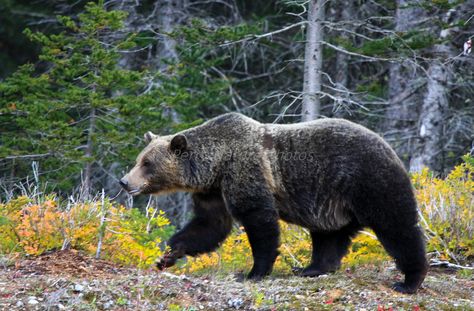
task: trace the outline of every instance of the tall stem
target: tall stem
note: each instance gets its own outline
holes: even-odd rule
[[[96,109],[93,107],[90,112],[89,119],[88,135],[86,148],[85,153],[87,160],[84,171],[83,194],[86,198],[89,198],[91,193],[92,187],[92,161],[94,144],[93,143],[93,136],[95,132],[96,122]]]

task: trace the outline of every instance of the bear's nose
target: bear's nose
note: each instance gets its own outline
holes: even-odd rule
[[[128,190],[128,181],[124,178],[123,178],[119,180],[119,184],[126,190]]]

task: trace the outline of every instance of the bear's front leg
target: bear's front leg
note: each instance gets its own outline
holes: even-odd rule
[[[185,256],[185,254],[184,249],[178,249],[174,248],[176,249],[172,249],[163,256],[156,264],[158,269],[161,270],[165,269],[165,268],[173,266],[176,262],[179,259]]]
[[[236,213],[236,217],[242,224],[247,234],[251,246],[254,262],[253,266],[247,277],[248,279],[259,280],[271,273],[274,263],[278,255],[279,237],[279,232],[278,217],[276,211],[272,208],[265,206],[261,200],[247,202],[247,205],[254,205],[250,210],[246,208],[245,212]]]
[[[174,265],[178,259],[188,255],[195,256],[202,253],[210,252],[217,248],[222,241],[227,237],[232,227],[232,219],[226,208],[220,192],[212,192],[210,193],[199,193],[193,195],[194,209],[194,217],[184,228],[172,236],[169,241],[170,251],[163,256],[157,265],[160,270]]]

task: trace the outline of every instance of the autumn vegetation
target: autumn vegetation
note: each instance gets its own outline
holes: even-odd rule
[[[148,206],[143,214],[137,209],[128,209],[99,195],[94,200],[84,201],[65,200],[53,195],[45,195],[33,192],[9,200],[0,204],[0,253],[12,261],[20,257],[38,255],[55,250],[66,249],[74,249],[124,265],[150,269],[163,253],[166,247],[165,241],[174,230],[164,212]],[[463,163],[455,167],[445,179],[437,178],[427,169],[412,175],[412,181],[415,187],[420,211],[421,224],[424,228],[427,240],[428,250],[432,263],[447,262],[463,267],[474,259],[474,160],[466,155]],[[248,270],[252,263],[250,246],[243,228],[236,225],[232,233],[216,252],[181,261],[173,271],[177,273],[234,273]],[[293,267],[304,266],[311,258],[311,242],[309,234],[305,229],[281,222],[280,226],[282,231],[280,253],[275,266],[275,274],[290,274]],[[351,268],[365,264],[379,264],[390,259],[372,232],[363,231],[354,239],[349,253],[344,259],[345,268]]]

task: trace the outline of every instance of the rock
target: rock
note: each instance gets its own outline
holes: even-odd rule
[[[189,279],[184,275],[177,275],[167,272],[161,272],[160,275],[165,276],[172,279],[187,280]]]
[[[234,307],[232,308],[238,309],[242,306],[243,302],[244,301],[240,298],[235,298],[233,299],[229,299],[228,302],[229,307]]]
[[[21,301],[18,301],[16,304],[17,307],[21,307],[25,304]]]
[[[74,287],[74,291],[81,292],[84,290],[84,286],[79,284],[76,284]]]
[[[31,305],[35,305],[39,304],[39,301],[35,298],[37,297],[29,297],[28,300],[28,304]]]
[[[110,300],[103,304],[104,309],[108,309],[112,307],[114,304],[115,303],[111,300]]]

